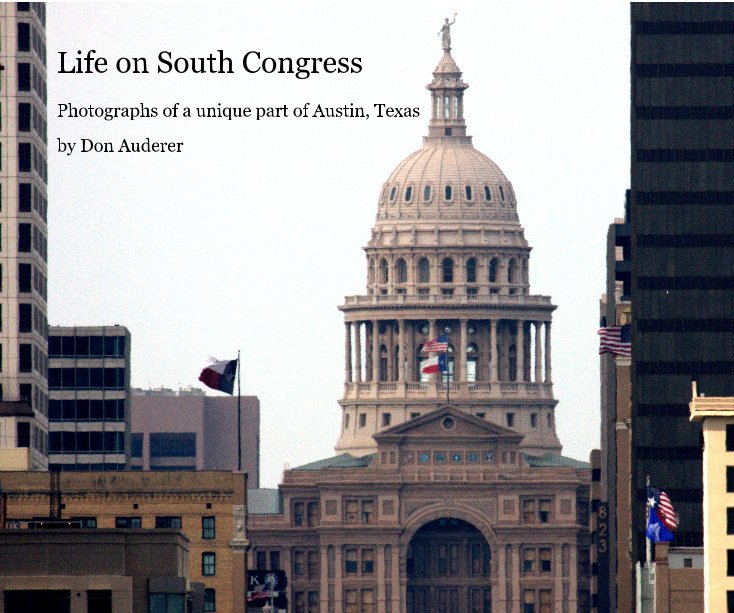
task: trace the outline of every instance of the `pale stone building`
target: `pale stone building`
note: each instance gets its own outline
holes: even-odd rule
[[[443,54],[430,85],[432,115],[423,147],[399,164],[382,187],[375,226],[367,248],[368,292],[345,299],[345,388],[338,456],[286,471],[278,491],[255,490],[249,495],[249,568],[287,572],[289,611],[333,613],[488,613],[589,612],[589,465],[563,457],[555,429],[550,352],[551,300],[529,292],[529,248],[518,220],[513,186],[494,162],[473,148],[463,117],[464,83],[445,36]],[[421,376],[422,345],[449,330],[448,372],[440,382]]]

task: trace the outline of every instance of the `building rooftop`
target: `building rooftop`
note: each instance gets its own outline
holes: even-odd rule
[[[344,453],[339,455],[310,463],[291,469],[295,471],[316,471],[327,468],[355,468],[368,467],[375,455],[375,453],[360,457],[355,457],[348,453]]]
[[[522,454],[524,459],[530,467],[568,467],[580,469],[591,468],[589,463],[564,456],[548,454],[543,456],[535,456],[524,454]]]
[[[247,500],[248,514],[253,515],[275,515],[282,514],[283,510],[282,492],[276,488],[259,488],[257,489],[248,489],[247,494]]]

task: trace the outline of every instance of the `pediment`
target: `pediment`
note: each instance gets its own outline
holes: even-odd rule
[[[515,431],[466,413],[450,405],[444,405],[435,410],[382,431],[374,436],[378,446],[383,443],[405,443],[414,439],[424,441],[492,440],[496,441],[500,439],[507,443],[519,443],[524,436]]]

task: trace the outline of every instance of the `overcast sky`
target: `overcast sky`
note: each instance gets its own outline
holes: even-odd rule
[[[515,2],[292,3],[256,1],[245,4],[49,4],[47,21],[49,116],[49,320],[52,325],[124,324],[132,333],[132,385],[139,387],[193,386],[209,355],[229,360],[242,350],[243,392],[261,400],[261,485],[275,486],[286,462],[293,466],[332,455],[340,424],[339,398],[343,387],[343,323],[337,307],[345,296],[367,291],[364,251],[375,217],[379,190],[392,169],[421,144],[430,113],[426,86],[441,55],[439,30],[445,17],[459,13],[452,31],[453,55],[470,86],[465,97],[465,117],[476,147],[495,161],[514,184],[520,218],[532,250],[530,266],[531,293],[550,295],[557,306],[553,330],[553,366],[559,435],[566,455],[585,460],[599,442],[598,303],[605,286],[605,237],[608,224],[623,214],[624,193],[629,181],[629,6],[624,3]],[[335,105],[353,103],[371,110],[374,102],[421,108],[420,118],[380,119],[165,119],[59,119],[59,103],[80,106],[217,106],[297,106],[305,103]],[[250,50],[267,57],[361,57],[360,74],[319,74],[300,80],[291,75],[246,74],[240,60]],[[144,154],[58,152],[58,141],[142,139],[183,142],[182,153]],[[234,74],[157,74],[158,53],[168,50],[173,57],[203,57],[220,50],[233,59]],[[59,74],[59,50],[72,58],[91,49],[109,61],[106,74]],[[119,57],[146,57],[150,74],[118,74],[113,66]]]

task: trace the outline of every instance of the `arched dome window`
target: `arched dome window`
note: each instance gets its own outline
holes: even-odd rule
[[[413,189],[411,185],[406,188],[405,195],[405,200],[407,203],[411,202],[412,198],[412,193]]]
[[[394,186],[393,186],[390,191],[390,202],[394,202],[396,196],[397,190],[398,189]]]
[[[431,186],[427,185],[423,187],[423,198],[424,202],[429,202],[431,199]]]
[[[515,258],[511,258],[508,265],[507,279],[508,283],[512,284],[516,282],[516,268],[517,266]]]
[[[490,283],[497,283],[498,261],[497,257],[492,257],[489,263],[489,270],[488,279]]]
[[[430,264],[428,258],[422,257],[418,262],[418,283],[430,283]]]
[[[449,120],[450,116],[450,99],[449,95],[445,95],[444,100],[444,118]]]
[[[466,283],[476,283],[476,259],[472,257],[467,260],[466,265]]]
[[[447,257],[443,259],[442,264],[442,283],[453,283],[453,260]]]
[[[407,283],[407,264],[403,258],[399,258],[396,263],[395,274],[397,283]]]
[[[471,202],[473,198],[473,194],[471,185],[466,185],[465,188],[465,192],[466,200]]]
[[[486,201],[489,202],[491,201],[491,191],[489,186],[485,184],[484,189],[484,196]]]
[[[502,185],[499,186],[500,197],[503,202],[505,201],[505,195],[504,190]]]
[[[384,344],[380,346],[380,360],[379,377],[379,381],[384,382],[388,381],[388,353],[387,348]]]
[[[385,284],[388,282],[388,265],[387,260],[383,258],[380,262],[380,283]]]
[[[447,201],[451,201],[453,195],[452,191],[452,187],[450,185],[446,185],[444,189],[444,199]]]

